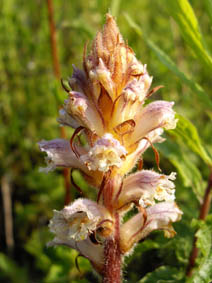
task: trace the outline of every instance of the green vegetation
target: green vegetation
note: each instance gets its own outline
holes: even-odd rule
[[[212,99],[211,86],[212,64],[212,39],[211,35],[212,23],[212,0],[183,0],[143,1],[113,0],[68,1],[62,0],[54,0],[54,6],[58,48],[62,77],[66,78],[72,74],[72,64],[81,65],[84,44],[91,40],[104,21],[106,12],[110,11],[116,18],[122,34],[136,53],[137,57],[142,63],[146,63],[149,74],[154,77],[153,86],[161,85],[165,86],[150,99],[165,99],[174,102],[179,121],[176,130],[165,133],[167,140],[165,144],[157,145],[161,159],[160,167],[164,173],[168,174],[176,170],[178,174],[176,184],[177,203],[184,212],[183,219],[174,225],[178,234],[172,239],[165,239],[162,232],[154,232],[143,242],[138,244],[133,255],[127,258],[124,272],[126,282],[183,282],[208,283],[212,281],[212,215],[208,215],[205,221],[198,219],[212,164]],[[0,114],[1,118],[0,137],[0,170],[1,188],[0,199],[1,203],[0,220],[0,282],[40,282],[51,283],[100,282],[88,261],[82,257],[78,257],[79,272],[75,263],[77,252],[65,247],[47,248],[46,243],[53,237],[48,230],[48,221],[52,217],[52,209],[62,209],[65,195],[62,171],[58,170],[45,174],[39,172],[39,167],[44,167],[43,155],[39,151],[37,142],[43,139],[52,139],[60,136],[60,129],[56,120],[58,109],[66,95],[59,83],[54,76],[52,62],[48,18],[47,1],[1,0],[0,5]],[[195,232],[197,237],[198,256],[192,277],[186,279],[186,273]],[[87,195],[95,197],[93,192],[78,173],[74,171],[74,179]],[[149,149],[144,156],[144,168],[156,168],[153,152]],[[11,190],[9,198],[12,202],[12,215],[5,215],[8,205],[7,190]],[[72,186],[71,191],[72,199],[78,197],[79,193]],[[12,239],[7,229],[6,222],[13,225]],[[71,131],[66,134],[71,137]]]

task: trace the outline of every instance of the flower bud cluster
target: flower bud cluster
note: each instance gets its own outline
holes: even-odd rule
[[[55,211],[49,226],[55,237],[50,245],[64,244],[76,249],[93,263],[97,270],[101,270],[104,259],[104,246],[107,239],[115,237],[115,223],[117,216],[121,219],[128,210],[136,205],[138,213],[124,223],[120,222],[118,242],[122,256],[129,252],[136,243],[145,237],[153,230],[164,230],[166,236],[171,237],[175,233],[170,223],[180,220],[182,213],[175,203],[175,187],[173,182],[176,173],[172,173],[168,176],[149,170],[143,170],[130,174],[135,165],[142,160],[143,153],[149,146],[153,148],[158,164],[158,154],[152,143],[165,141],[162,136],[164,129],[173,129],[176,125],[175,113],[172,108],[174,103],[165,101],[156,101],[145,106],[145,100],[160,87],[150,90],[152,79],[148,74],[146,66],[137,60],[133,51],[124,41],[112,16],[107,14],[106,23],[102,32],[97,33],[88,56],[85,49],[83,61],[83,70],[74,67],[73,75],[68,82],[71,90],[66,89],[68,96],[59,112],[58,120],[61,125],[70,126],[76,130],[70,140],[57,139],[50,141],[41,141],[39,145],[41,150],[47,153],[47,171],[60,167],[74,168],[80,170],[90,184],[97,189],[97,201],[86,199],[78,199],[60,211]],[[82,145],[79,135],[84,135],[87,141],[86,145]]]

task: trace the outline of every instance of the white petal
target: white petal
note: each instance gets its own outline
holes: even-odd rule
[[[146,73],[139,77],[139,79],[135,78],[130,81],[124,88],[120,97],[116,102],[111,123],[113,128],[114,127],[123,122],[132,119],[134,119],[137,114],[141,111],[142,104],[143,104],[148,91],[152,81],[152,78],[148,75],[147,71]]]
[[[104,172],[108,171],[111,165],[112,166],[121,167],[123,160],[127,153],[126,149],[122,146],[118,140],[114,139],[112,135],[108,133],[101,137],[103,138],[98,139],[94,145],[87,154],[80,157],[83,162],[88,166],[89,170],[98,170]]]
[[[79,241],[85,240],[90,234],[96,230],[97,226],[102,220],[111,218],[106,209],[103,206],[99,205],[95,202],[88,199],[78,199],[71,204],[67,206],[61,211],[54,211],[54,215],[52,220],[50,222],[49,227],[51,232],[55,233],[57,237],[63,240],[68,240],[73,238],[74,240]]]

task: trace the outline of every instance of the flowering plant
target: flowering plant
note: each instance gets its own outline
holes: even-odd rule
[[[166,237],[174,236],[175,232],[171,224],[181,218],[182,213],[174,201],[175,185],[174,187],[175,172],[168,176],[149,170],[142,170],[142,156],[145,150],[151,146],[154,151],[156,160],[159,169],[159,155],[153,144],[165,141],[161,136],[164,130],[174,129],[176,125],[175,113],[172,108],[174,102],[156,101],[144,106],[146,99],[161,87],[160,86],[150,90],[152,79],[148,74],[146,66],[137,60],[133,51],[124,41],[112,16],[108,14],[106,18],[106,23],[102,32],[98,32],[93,42],[92,47],[88,56],[85,46],[83,61],[83,70],[74,67],[73,76],[68,81],[71,91],[64,86],[68,93],[68,97],[59,113],[58,121],[62,125],[69,126],[76,129],[70,140],[58,139],[50,141],[41,141],[39,145],[41,150],[47,153],[47,165],[46,171],[59,167],[70,167],[80,170],[87,181],[95,188],[97,197],[96,201],[83,198],[78,199],[60,211],[55,211],[49,226],[55,237],[48,245],[66,245],[79,251],[81,255],[89,259],[93,266],[103,277],[103,282],[120,282],[123,258],[131,252],[136,244],[154,230],[163,230]],[[138,212],[125,222],[124,217],[134,206]],[[78,138],[79,134],[84,135],[87,141],[87,145],[83,146]],[[138,164],[138,172],[131,174],[132,169]]]

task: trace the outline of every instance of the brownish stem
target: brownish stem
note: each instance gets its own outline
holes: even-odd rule
[[[61,76],[61,75],[58,52],[57,47],[56,31],[54,19],[54,13],[53,4],[52,0],[47,0],[48,12],[48,17],[50,33],[50,37],[51,49],[53,65],[54,74],[57,79],[60,80]],[[66,206],[71,200],[70,189],[71,184],[70,183],[70,173],[68,168],[64,168],[63,171],[64,180],[65,194],[65,198],[64,202]],[[66,136],[65,130],[62,126],[60,129],[60,134],[61,138],[65,138]]]
[[[204,221],[209,212],[211,203],[211,197],[212,179],[212,169],[211,169],[207,187],[205,193],[204,198],[200,211],[199,219]],[[196,245],[197,238],[195,237],[194,236],[193,247],[190,257],[189,262],[189,264],[187,270],[187,276],[191,277],[193,269],[195,265],[196,259],[198,255],[198,249]]]
[[[4,220],[5,232],[6,243],[8,250],[9,253],[12,253],[14,246],[13,226],[13,222],[12,203],[12,193],[10,180],[9,176],[5,175],[4,175],[1,180],[2,202],[3,201]]]
[[[112,237],[106,241],[104,252],[104,259],[105,259],[103,275],[103,283],[120,283],[122,279],[121,278],[121,254],[119,242],[120,240],[120,226],[119,217],[118,213],[116,213],[115,218],[115,230],[114,237]]]
[[[53,66],[55,77],[58,79],[60,79],[61,76],[60,67],[58,56],[57,45],[56,35],[56,31],[54,19],[54,13],[53,4],[52,0],[47,0],[48,10],[48,16],[50,33],[51,49],[53,62]]]

